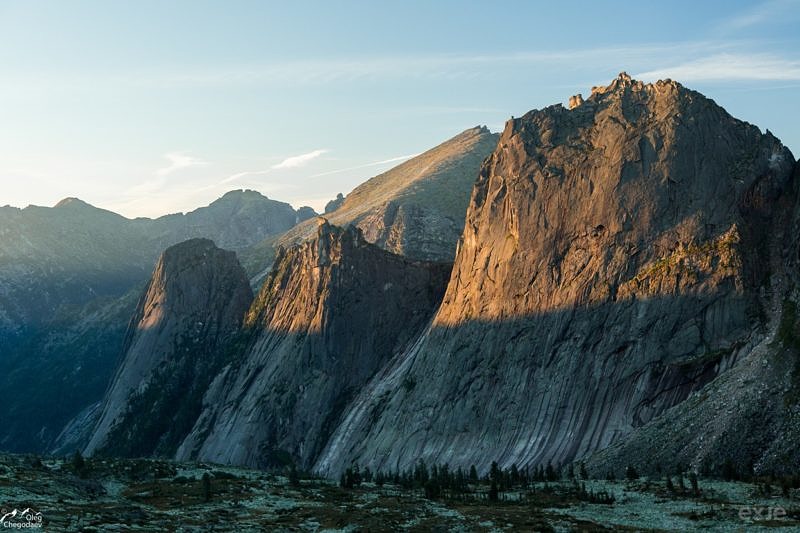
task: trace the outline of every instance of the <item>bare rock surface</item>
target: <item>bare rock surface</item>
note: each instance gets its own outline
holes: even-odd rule
[[[129,219],[74,198],[66,198],[53,207],[29,206],[25,208],[0,207],[0,361],[5,369],[0,378],[0,450],[23,452],[51,450],[64,447],[57,441],[65,425],[90,405],[100,400],[112,377],[122,349],[126,327],[154,265],[165,248],[193,237],[211,238],[221,247],[239,252],[271,235],[280,233],[316,214],[309,208],[294,210],[290,204],[270,199],[252,190],[230,191],[211,204],[185,214],[175,214],[153,219],[143,218]]]

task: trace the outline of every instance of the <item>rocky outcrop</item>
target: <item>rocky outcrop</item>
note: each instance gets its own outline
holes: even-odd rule
[[[328,214],[338,209],[343,204],[345,199],[342,193],[338,193],[335,199],[331,200],[332,201],[327,202],[324,208],[324,214]]]
[[[309,219],[311,219],[317,216],[317,214],[314,209],[308,206],[300,206],[296,211],[295,225]]]
[[[200,406],[200,399],[210,381],[225,361],[226,345],[233,339],[253,298],[245,273],[232,252],[221,250],[208,239],[193,239],[169,248],[162,254],[129,328],[122,361],[104,399],[97,424],[85,449],[86,454],[105,453],[126,456],[140,456],[154,454],[169,455],[192,426]]]
[[[582,96],[580,93],[578,94],[570,97],[569,99],[568,108],[571,110],[581,105],[584,101]]]
[[[351,224],[360,228],[367,240],[387,250],[414,259],[445,262],[453,262],[457,242],[462,230],[470,193],[482,162],[495,148],[498,136],[484,127],[476,127],[465,131],[440,145],[417,156],[380,175],[373,177],[357,187],[345,197],[338,198],[326,206],[326,216],[332,224],[343,227]],[[294,228],[279,238],[259,247],[262,264],[272,258],[269,248],[287,247],[314,237],[316,229],[314,221],[309,221]]]
[[[387,252],[366,242],[357,228],[340,229],[319,218],[316,238],[280,254],[246,320],[245,334],[248,338],[243,354],[224,369],[212,383],[203,401],[203,411],[193,430],[178,450],[177,458],[266,467],[291,460],[309,468],[337,423],[342,411],[369,379],[394,355],[406,348],[425,328],[441,298],[451,265],[416,262]]]
[[[314,468],[323,474],[335,475],[354,460],[375,470],[404,468],[418,461],[484,468],[492,459],[506,467],[565,462],[615,443],[684,400],[759,346],[773,317],[768,279],[780,275],[781,263],[763,260],[783,248],[786,229],[772,208],[787,201],[794,159],[774,136],[733,118],[711,100],[670,80],[646,85],[624,74],[570,111],[557,104],[509,121],[492,156],[484,164],[472,196],[459,251],[443,303],[422,339],[381,373],[352,404]]]

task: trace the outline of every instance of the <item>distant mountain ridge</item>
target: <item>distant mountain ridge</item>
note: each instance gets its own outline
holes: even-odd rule
[[[0,379],[0,419],[7,421],[0,430],[0,449],[15,451],[41,450],[51,445],[67,421],[87,406],[100,399],[119,355],[125,330],[139,294],[160,253],[168,246],[195,237],[205,237],[238,252],[270,235],[281,233],[315,213],[306,207],[295,211],[289,204],[272,200],[254,191],[230,191],[210,205],[188,213],[169,215],[155,219],[129,219],[74,198],[66,198],[51,208],[32,206],[24,208],[0,207],[0,346],[0,359],[7,370]],[[20,393],[34,387],[35,393]]]

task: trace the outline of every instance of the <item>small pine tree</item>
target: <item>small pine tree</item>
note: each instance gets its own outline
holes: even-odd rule
[[[488,496],[489,502],[497,502],[499,498],[498,499],[499,494],[498,487],[496,480],[492,478]]]
[[[575,479],[574,466],[571,462],[568,466],[568,470],[567,475],[570,480],[574,480]]]
[[[493,461],[491,464],[490,470],[490,474],[489,475],[491,480],[495,481],[499,481],[500,477],[500,470],[497,462]]]
[[[666,480],[666,488],[668,492],[673,493],[675,492],[675,488],[671,478],[671,476],[667,475]]]
[[[550,462],[548,462],[545,471],[545,476],[547,481],[554,481],[557,479],[557,475]]]
[[[202,488],[204,500],[205,502],[209,502],[211,499],[211,495],[212,493],[210,476],[207,471],[202,477]]]
[[[681,493],[684,493],[686,490],[686,488],[683,475],[682,473],[679,473],[678,478],[678,487]]]
[[[425,492],[425,498],[427,499],[434,500],[439,498],[441,493],[441,488],[437,479],[429,479],[425,484],[424,488]]]
[[[469,481],[472,483],[477,483],[478,481],[478,476],[476,468],[474,464],[470,466],[469,475]]]
[[[292,463],[290,469],[288,479],[289,477],[289,482],[290,486],[295,487],[300,487],[301,483],[299,474],[295,463]]]
[[[87,473],[87,467],[86,462],[79,450],[76,450],[72,458],[72,464],[73,468],[78,476],[82,478],[86,477]]]
[[[739,480],[740,477],[736,468],[732,460],[729,458],[725,460],[722,469],[722,476],[725,481],[730,481]]]
[[[631,481],[637,480],[639,479],[639,475],[635,468],[633,466],[629,465],[626,467],[625,474],[625,478]]]
[[[581,462],[580,465],[580,475],[581,479],[586,480],[588,479],[588,475],[587,471],[583,462]]]
[[[700,492],[699,488],[698,477],[695,472],[690,472],[689,478],[693,496],[698,497],[700,496]]]

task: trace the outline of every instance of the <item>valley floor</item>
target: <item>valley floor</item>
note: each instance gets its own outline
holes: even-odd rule
[[[608,530],[652,531],[706,531],[800,530],[800,491],[793,489],[784,495],[778,486],[774,496],[766,496],[763,485],[700,479],[700,497],[667,492],[663,480],[610,481],[586,480],[586,491],[597,493],[605,490],[614,497],[614,503],[588,503],[578,496],[575,482],[534,483],[529,487],[501,493],[499,502],[488,502],[487,485],[477,485],[473,495],[453,495],[433,501],[425,498],[423,491],[403,490],[390,482],[380,487],[370,482],[353,489],[344,489],[328,481],[303,479],[293,485],[288,478],[259,471],[212,465],[151,460],[91,460],[84,463],[71,460],[0,454],[0,517],[17,509],[20,516],[7,518],[28,530],[61,531],[465,531],[585,531]]]

